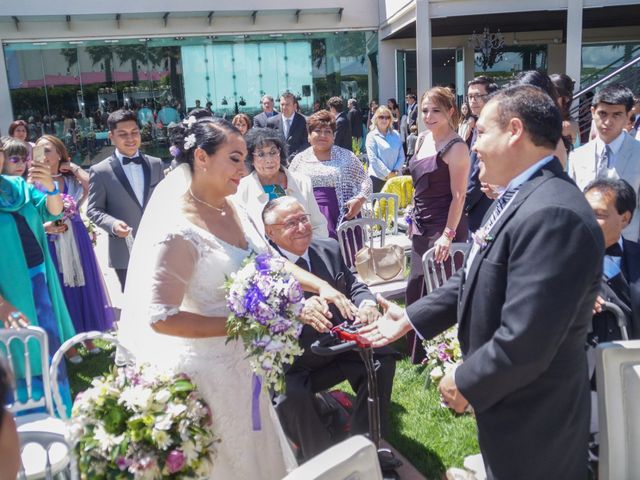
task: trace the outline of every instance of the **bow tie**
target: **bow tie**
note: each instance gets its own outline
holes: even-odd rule
[[[616,243],[608,247],[605,251],[605,255],[611,256],[614,257],[621,257],[623,253],[623,252],[622,248],[619,243],[616,242]]]
[[[133,157],[132,158],[123,156],[123,165],[128,165],[129,163],[133,163],[139,165],[141,165],[143,160],[141,156]]]

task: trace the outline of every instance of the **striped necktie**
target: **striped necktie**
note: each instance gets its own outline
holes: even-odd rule
[[[519,190],[520,186],[505,191],[496,202],[496,205],[489,219],[485,224],[484,228],[487,233],[493,226],[499,217],[501,213],[513,197],[517,192]]]
[[[611,160],[611,156],[612,152],[610,146],[606,145],[600,157],[599,161],[597,165],[597,177],[607,177],[607,172],[609,168],[609,164]]]

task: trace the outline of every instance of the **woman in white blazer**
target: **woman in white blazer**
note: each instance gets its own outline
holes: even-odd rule
[[[327,222],[324,216],[320,211],[314,196],[311,181],[306,175],[291,172],[284,166],[287,156],[286,147],[278,131],[268,128],[255,128],[248,131],[245,137],[248,153],[246,161],[250,174],[241,181],[236,195],[245,206],[250,216],[260,231],[264,235],[264,225],[262,219],[262,210],[269,200],[287,195],[293,196],[302,204],[309,215],[313,230],[313,238],[328,238]]]

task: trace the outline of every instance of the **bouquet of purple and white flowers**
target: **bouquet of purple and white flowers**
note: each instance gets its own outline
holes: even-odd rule
[[[61,221],[71,220],[78,212],[78,208],[75,199],[71,196],[65,193],[61,193],[61,197],[63,202],[63,216]]]
[[[303,353],[298,341],[303,325],[297,320],[303,306],[304,296],[300,284],[284,268],[284,259],[266,254],[261,254],[247,258],[240,270],[232,275],[225,285],[228,291],[227,304],[231,312],[227,321],[227,330],[228,340],[242,339],[254,373],[265,388],[272,388],[277,392],[284,392],[284,365],[292,363],[295,357]]]
[[[462,354],[458,338],[458,330],[456,325],[448,330],[434,338],[423,342],[426,353],[426,358],[421,363],[427,367],[427,385],[431,383],[439,380],[452,368],[462,360]]]

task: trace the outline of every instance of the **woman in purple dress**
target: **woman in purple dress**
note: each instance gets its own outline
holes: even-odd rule
[[[335,117],[328,111],[322,110],[308,117],[307,125],[310,147],[295,156],[289,168],[290,172],[297,172],[308,176],[311,180],[315,197],[321,212],[326,216],[329,236],[337,240],[337,228],[342,221],[352,219],[359,215],[366,200],[372,193],[372,181],[365,172],[362,164],[354,154],[350,151],[334,145],[334,135],[336,127]]]
[[[426,92],[421,99],[422,117],[427,130],[420,135],[417,141],[415,153],[409,162],[409,169],[413,180],[414,190],[411,230],[410,234],[412,239],[411,270],[406,292],[406,305],[411,304],[424,295],[424,276],[421,256],[430,248],[435,247],[435,260],[439,262],[448,261],[450,246],[454,239],[459,242],[467,241],[468,229],[463,210],[470,164],[468,147],[464,141],[456,132],[458,115],[455,98],[449,89],[441,87],[434,87]],[[424,357],[424,351],[418,338],[408,336],[414,362],[419,363]]]
[[[83,169],[71,162],[64,144],[56,136],[44,135],[36,141],[36,146],[44,146],[46,164],[50,165],[52,174],[65,201],[65,208],[72,198],[75,205],[65,211],[64,220],[45,224],[51,256],[59,275],[64,297],[77,333],[95,330],[106,331],[113,327],[114,315],[94,251],[92,242],[79,212],[80,206],[87,197],[89,176]],[[72,348],[69,359],[75,363],[81,359]],[[86,342],[86,347],[94,354],[97,350],[91,342]]]

